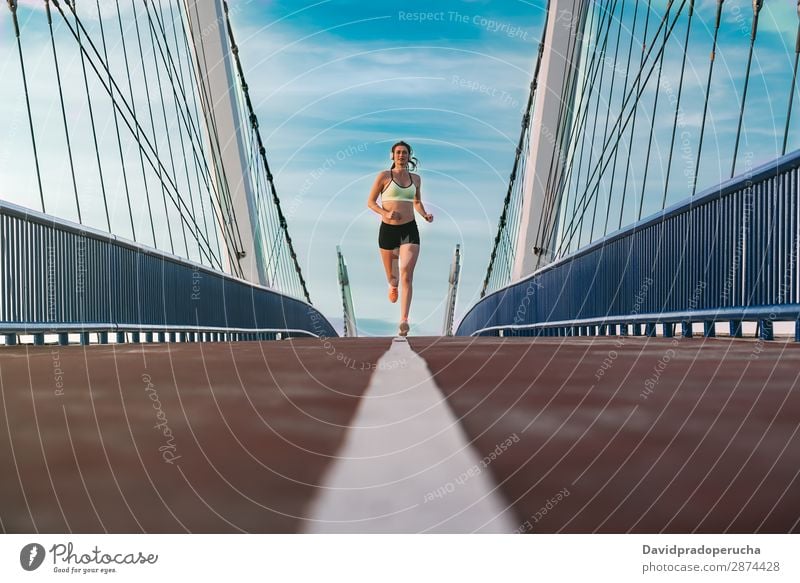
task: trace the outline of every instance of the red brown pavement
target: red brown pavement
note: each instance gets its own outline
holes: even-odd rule
[[[234,343],[2,348],[0,355],[0,525],[3,532],[297,532],[303,530],[304,517],[342,443],[377,362],[390,346],[389,338]],[[793,343],[735,340],[624,338],[589,339],[409,338],[410,347],[424,358],[435,380],[518,520],[520,532],[796,532],[800,518],[800,394],[797,389],[800,347]]]
[[[512,434],[520,441],[496,455],[489,467],[520,519],[519,532],[636,532],[783,533],[797,531],[800,518],[800,389],[800,344],[723,339],[610,338],[411,338],[411,347],[426,360],[434,378],[481,455],[489,455]]]
[[[2,393],[0,423],[0,521],[3,532],[293,532],[301,530],[300,521],[328,462],[336,452],[377,359],[386,351],[391,339],[379,339],[367,343],[344,339],[325,341],[311,339],[288,342],[124,345],[80,347],[20,347],[0,349],[0,375]]]

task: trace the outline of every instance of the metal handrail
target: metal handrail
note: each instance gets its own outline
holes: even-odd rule
[[[630,315],[651,314],[650,323],[674,322],[677,314],[690,321],[717,321],[729,318],[753,318],[753,308],[788,307],[775,313],[777,319],[795,319],[793,306],[800,303],[798,274],[800,186],[800,151],[796,151],[661,211],[546,266],[522,280],[491,293],[471,307],[459,324],[457,332],[461,336],[523,326],[531,329],[566,328],[573,322],[590,322],[595,326],[615,322],[621,325]],[[770,338],[770,326],[762,326],[762,333]],[[770,319],[759,317],[766,325]]]
[[[330,337],[337,335],[332,325],[311,304],[162,251],[144,246],[117,236],[5,202],[0,202],[0,333],[10,337],[20,334],[49,332],[66,334],[78,331],[118,332],[127,331],[154,333],[196,331],[203,334],[229,333],[234,339],[282,332],[286,335],[301,334]],[[17,338],[7,338],[7,343],[14,343]]]

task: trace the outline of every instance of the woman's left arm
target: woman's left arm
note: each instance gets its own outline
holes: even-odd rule
[[[412,175],[412,181],[416,184],[416,189],[414,201],[414,207],[417,212],[429,223],[433,221],[433,214],[427,213],[423,205],[421,197],[421,177],[417,175]]]

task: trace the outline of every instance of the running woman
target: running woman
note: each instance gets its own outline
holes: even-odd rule
[[[380,172],[377,176],[368,197],[368,207],[382,217],[378,240],[381,258],[389,285],[389,301],[395,303],[398,298],[398,285],[402,283],[401,316],[399,326],[399,336],[406,336],[409,330],[408,318],[413,288],[413,275],[420,249],[420,238],[414,215],[414,209],[429,223],[433,221],[433,215],[426,212],[421,199],[421,177],[409,171],[416,169],[417,161],[409,144],[401,141],[393,145],[391,149],[392,165],[390,169]],[[379,195],[381,199],[380,206],[376,203]]]

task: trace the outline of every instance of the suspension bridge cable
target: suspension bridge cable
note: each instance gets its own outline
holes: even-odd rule
[[[580,202],[583,206],[584,211],[591,202],[591,198],[596,194],[599,183],[599,179],[588,199],[586,197],[589,192],[590,186],[595,175],[599,171],[601,177],[611,158],[610,157],[601,165],[596,166],[585,189]],[[612,134],[619,124],[623,123],[623,131],[633,115],[633,111],[630,111],[624,121],[622,113],[617,119],[611,130]],[[666,36],[668,39],[687,0],[682,0],[681,4],[672,23],[669,28],[669,32]],[[654,39],[653,43],[648,51],[648,58],[656,44],[655,42],[666,20],[666,13],[658,29],[654,35]],[[655,62],[651,66],[643,83],[645,88],[655,68]],[[624,101],[622,110],[624,111],[627,101],[633,96],[634,92],[632,89],[628,94]],[[610,138],[605,142],[601,156],[601,161],[603,158],[603,154],[613,140]],[[665,48],[665,44],[663,41],[654,60],[658,60],[659,56]],[[633,104],[634,110],[641,96],[642,91],[638,91]],[[575,218],[573,215],[566,229],[574,229],[574,224]],[[618,138],[611,149],[618,147],[620,141]],[[644,71],[640,70],[637,76],[637,80]],[[559,245],[559,251],[560,251],[563,245]],[[566,235],[562,239],[562,244],[566,237]],[[673,0],[669,0],[670,6]]]
[[[269,266],[272,262],[275,252],[276,246],[274,240],[270,247],[267,235],[270,232],[268,227],[273,218],[274,213],[270,213],[270,205],[264,204],[257,204],[256,208],[261,247],[264,255],[262,260],[266,263],[265,272],[268,279],[267,285],[273,286],[272,280],[269,277]],[[249,144],[248,169],[255,181],[254,187],[258,201],[263,201],[266,196],[265,192],[268,187],[263,172],[258,172],[258,154],[255,140],[251,138]],[[275,238],[279,237],[281,233],[280,229],[275,229]]]
[[[176,66],[168,51],[169,64],[167,68],[171,67],[176,73],[178,81],[177,85],[183,99],[179,99],[173,85],[173,92],[176,103],[184,103],[186,111],[180,110],[182,119],[186,127],[194,161],[193,169],[199,193],[202,193],[201,178],[209,197],[212,209],[212,217],[211,222],[217,221],[220,231],[214,230],[217,251],[221,256],[222,250],[219,239],[219,233],[223,234],[226,242],[226,249],[231,254],[235,253],[225,236],[226,228],[219,214],[213,211],[213,206],[214,197],[222,201],[215,181],[211,180],[211,172],[205,157],[198,155],[198,150],[203,151],[202,142],[198,128],[200,116],[197,103],[197,94],[199,90],[194,82],[194,73],[191,68],[191,59],[188,55],[191,52],[183,18],[180,18],[184,50],[187,53],[187,66],[191,69],[187,75],[192,90],[187,92],[191,95],[194,109],[194,117],[192,117],[185,87],[186,83],[183,73],[183,63],[180,50],[178,50],[178,65]],[[206,239],[210,238],[208,227],[209,218],[206,212],[203,195],[198,193]],[[168,3],[173,34],[176,48],[180,47],[175,22],[175,15],[171,2]],[[194,199],[190,196],[191,209],[194,215]],[[162,20],[157,17],[160,28],[165,31]]]
[[[146,95],[148,95],[147,104],[147,108],[153,140],[152,145],[155,153],[156,159],[160,160],[160,156],[158,148],[158,135],[156,131],[150,95],[150,91],[144,55],[143,51],[136,7],[136,1],[132,0],[133,17],[135,26],[137,41],[141,63],[142,76]],[[156,171],[161,187],[169,243],[170,245],[170,251],[174,254],[174,244],[170,219],[166,199],[166,188],[161,164],[159,164]]]
[[[628,180],[630,175],[631,163],[630,158],[633,148],[633,142],[635,131],[638,110],[638,106],[634,111],[633,119],[631,124],[630,137],[627,150],[628,154],[627,160],[625,164],[625,175],[623,181],[623,187],[620,200],[620,210],[618,220],[618,230],[621,226],[624,212]],[[631,42],[629,48],[625,80],[623,86],[627,87],[628,78],[629,78],[635,27],[638,14],[638,9],[639,1],[637,0],[634,13],[633,26],[631,32]],[[642,42],[642,47],[640,59],[640,69],[644,64],[644,55],[646,47],[646,42],[650,11],[650,0],[648,0],[645,12],[645,19]],[[615,151],[614,171],[616,170],[616,162],[619,151],[619,147]],[[620,130],[617,138],[621,140],[624,133]],[[608,223],[608,217],[604,229],[604,233],[607,233]],[[607,215],[610,210],[610,197],[609,197]],[[612,172],[612,186],[613,184],[613,177],[616,172]]]
[[[79,29],[77,39],[81,61],[81,66],[87,100],[90,122],[100,183],[103,198],[104,208],[108,231],[111,232],[111,225],[104,177],[100,155],[100,151],[98,142],[91,95],[89,88],[85,64],[84,51],[82,47],[82,38]],[[77,9],[75,5],[75,0],[64,0],[70,6],[77,22]]]
[[[784,136],[782,151],[782,155],[786,154],[787,143],[794,95],[797,90],[797,84],[798,60],[800,56],[800,0],[798,0],[797,6],[798,22],[795,55],[792,80],[790,88],[790,92]]]
[[[498,251],[502,234],[505,229],[509,205],[515,182],[522,150],[525,132],[528,130],[530,121],[530,110],[536,90],[536,76],[531,83],[528,100],[521,124],[521,134],[515,152],[515,157],[511,172],[502,210],[499,220],[492,250],[490,256],[489,264],[482,288],[481,297],[485,295],[494,268],[494,264]],[[539,61],[537,61],[537,68],[538,70]]]
[[[171,70],[176,72],[176,77],[183,79],[182,71],[176,67],[170,50],[162,50],[160,42],[156,42],[158,48],[168,74],[176,108],[186,129],[194,162],[194,173],[198,191],[202,191],[200,176],[214,205],[212,195],[216,195],[222,206],[217,184],[210,179],[211,171],[205,156],[198,153],[202,148],[200,135],[190,110],[186,91],[182,81],[177,82],[178,90],[175,89],[176,79],[172,77]],[[194,226],[197,232],[193,234],[198,244],[201,236],[222,268],[221,258],[222,251],[217,230],[215,232],[216,256],[211,245],[208,227],[208,220],[202,194],[198,196],[200,201],[203,220],[202,231],[194,218]],[[228,256],[233,257],[238,253],[230,239],[225,221],[219,213],[213,213],[225,242]],[[191,187],[188,183],[190,203],[188,209],[191,217],[195,217],[194,198],[191,191]],[[231,262],[231,271],[239,276],[241,272],[237,262]],[[177,33],[174,26],[174,13],[170,4],[171,15],[173,26],[173,35],[178,46]],[[157,14],[156,16],[162,35],[166,41],[166,31]],[[189,92],[194,102],[195,115],[199,117],[194,90]],[[190,51],[184,28],[183,33],[186,51]],[[185,105],[185,110],[178,106],[181,102]],[[181,141],[184,146],[185,155],[185,142]],[[148,11],[148,18],[152,24]],[[177,94],[180,89],[180,98]],[[186,155],[184,160],[186,168]]]
[[[153,244],[157,248],[157,242],[151,204],[149,189],[147,183],[144,159],[144,153],[141,147],[140,130],[138,122],[135,123],[135,131],[130,125],[123,115],[123,119],[131,131],[136,141],[139,146],[138,150],[142,177],[142,182],[146,200]],[[119,3],[119,0],[115,0],[118,23],[123,52],[126,74],[129,90],[131,104],[130,106],[133,119],[137,119],[136,114],[135,101],[133,93],[133,84],[131,78],[128,56]],[[109,67],[108,71],[109,85],[109,93],[112,97],[112,101],[116,106],[116,102],[113,98],[113,92],[112,87],[117,84],[114,82]],[[55,5],[58,7],[58,2],[54,0]],[[67,16],[62,14],[65,20]],[[122,96],[121,90],[119,90],[120,96]]]
[[[186,146],[182,131],[178,131],[181,145],[180,150],[184,168],[184,173],[189,191],[189,200],[192,216],[196,215],[196,211],[194,201],[194,196],[191,187],[191,180],[189,176]],[[179,105],[179,102],[175,88],[176,82],[182,86],[183,82],[182,72],[175,70],[176,76],[174,79],[168,64],[167,67],[167,72],[173,94],[177,120],[184,121],[183,115],[183,111]],[[161,0],[159,0],[159,8],[156,14],[156,18],[163,37],[167,55],[168,55],[173,66],[175,68],[165,28],[162,21],[165,20],[162,7]],[[173,35],[175,42],[175,48],[178,53],[178,60],[180,61],[179,47],[173,21]],[[163,60],[165,60],[165,53],[159,45],[159,52]],[[149,9],[146,4],[146,8],[149,17]],[[185,102],[188,110],[188,102],[184,99]],[[191,141],[191,133],[189,133],[189,138]],[[206,236],[208,236],[207,227],[206,229]],[[152,21],[149,22],[152,28]]]
[[[569,155],[559,152],[559,160],[556,164],[556,148],[553,148],[544,195],[543,209],[538,218],[534,250],[540,254],[544,251],[540,238],[545,217],[550,216],[552,207],[556,204],[556,199],[562,191],[560,187],[568,171],[564,170],[567,166],[567,159]],[[575,128],[573,123],[567,136],[566,131],[567,118],[574,119],[574,111],[581,111],[580,105],[584,98],[590,72],[583,77],[583,86],[578,89],[575,84],[571,84],[569,98],[560,100],[558,118],[558,128],[554,144],[561,144],[561,148],[572,152]],[[566,87],[567,73],[574,61],[576,48],[583,45],[577,41],[581,38],[581,33],[575,33],[570,39],[571,52],[562,79],[562,87]],[[582,3],[579,7],[580,12],[575,22],[582,23],[583,27],[591,28],[593,25],[595,10],[589,10],[590,23],[588,24],[582,20],[584,7]],[[574,96],[577,90],[579,99],[578,106],[574,106]],[[565,115],[568,102],[569,104],[569,116]],[[526,139],[530,140],[530,130]],[[571,45],[574,37],[575,44]],[[580,65],[574,69],[579,69]]]
[[[87,35],[86,39],[109,77],[109,85],[106,85],[94,60],[90,58],[84,46],[80,45],[82,51],[95,72],[103,88],[111,95],[111,86],[116,87],[121,98],[113,102],[118,111],[122,114],[123,112],[119,102],[123,104],[132,118],[130,122],[125,115],[121,115],[130,132],[136,136],[140,152],[155,171],[157,166],[165,172],[166,176],[175,192],[175,196],[168,191],[171,201],[179,210],[179,217],[184,221],[191,221],[196,226],[193,216],[187,218],[181,210],[181,204],[188,209],[179,191],[161,162],[156,156],[155,162],[142,146],[147,145],[153,153],[155,150],[147,136],[143,131],[135,115],[135,111],[122,96],[118,85],[110,72],[108,64],[103,61],[97,48],[89,36]],[[50,0],[61,14],[67,27],[77,40],[77,32],[71,25],[58,0]],[[211,259],[217,259],[217,263],[221,269],[221,263],[213,254],[209,254],[210,246],[207,240],[202,239],[208,249],[202,248],[203,252]],[[79,18],[76,18],[77,26],[85,32],[85,28]],[[201,237],[196,237],[199,244]],[[121,21],[120,20],[120,29],[122,33]],[[203,235],[197,230],[198,234]]]
[[[650,67],[643,84],[639,87],[639,80],[645,68],[641,67],[633,84],[637,87],[636,91],[632,88],[623,102],[620,115],[611,129],[612,134],[620,123],[622,123],[623,133],[634,112],[644,90],[655,68],[655,62],[665,47],[666,43],[662,42],[653,63]],[[591,202],[592,198],[597,192],[599,181],[592,190],[590,195],[590,188],[594,177],[599,169],[601,177],[611,158],[610,157],[601,165],[597,165],[585,188],[580,202],[584,211]],[[665,14],[649,48],[645,57],[644,62],[648,60],[650,54],[656,45],[656,41],[662,28],[667,21]],[[623,124],[623,116],[628,100],[636,93],[632,108],[628,113]],[[670,27],[670,34],[675,25],[685,3],[683,0],[675,17]],[[566,227],[567,231],[574,228],[574,215]],[[603,147],[603,154],[611,143],[612,139],[608,138]],[[562,243],[558,249],[560,251],[567,236],[566,232],[562,238]],[[617,139],[611,149],[618,147],[621,140]],[[668,2],[672,5],[672,0]]]
[[[617,36],[615,44],[615,51],[611,76],[611,80],[609,92],[609,96],[606,102],[608,111],[610,111],[612,102],[616,77],[616,65],[619,53],[619,49],[624,11],[624,0],[620,5],[620,14],[617,29]],[[593,236],[599,199],[600,198],[596,196],[589,236],[590,241]],[[585,213],[582,213],[577,227],[578,237],[578,241],[577,246],[580,247],[582,236],[582,230]],[[592,150],[594,150],[595,135],[597,123],[597,110],[596,108],[592,137]],[[597,105],[599,105],[600,98],[605,76],[605,72],[601,77],[600,85],[597,92],[598,96]],[[605,136],[608,131],[608,122],[609,116],[606,114],[602,136]],[[612,19],[616,9],[616,5],[612,7]],[[601,61],[606,62],[604,49],[603,55]],[[610,34],[610,21],[609,26],[606,36]],[[608,199],[611,200],[610,185]],[[577,208],[577,188],[576,191],[576,201],[575,208]]]
[[[623,182],[623,188],[620,201],[620,209],[617,229],[621,228],[623,218],[627,192],[628,180],[631,168],[630,155],[633,149],[633,143],[635,132],[638,110],[638,106],[634,108],[634,113],[631,125],[630,138],[628,146],[629,159],[626,165],[625,176]],[[642,48],[640,60],[640,70],[644,68],[648,26],[649,24],[649,18],[651,10],[651,2],[648,0],[646,9],[645,20],[642,43]],[[637,78],[637,92],[641,86],[641,78]],[[607,233],[607,226],[604,232]],[[623,114],[621,109],[620,115]]]
[[[222,249],[220,242],[221,235],[228,255],[233,257],[235,253],[227,236],[225,222],[221,215],[222,199],[217,181],[212,179],[211,171],[205,158],[202,159],[203,165],[199,164],[196,154],[194,171],[199,185],[201,176],[209,197],[209,211],[212,225],[216,222],[219,228],[213,229],[218,251],[221,257]],[[179,17],[183,51],[186,55],[186,66],[188,70],[185,82],[183,75],[183,62],[178,51],[179,65],[179,76],[182,81],[179,86],[186,104],[186,113],[189,118],[193,120],[184,86],[184,81],[188,87],[195,118],[199,127],[201,118],[198,102],[199,89],[197,76],[199,72],[197,68],[192,65],[190,42],[186,29],[185,18]],[[169,2],[170,17],[176,45],[178,45],[176,19],[171,2]],[[204,197],[200,194],[199,199],[204,220],[204,225],[208,235],[208,216],[205,208]],[[198,130],[192,121],[192,128],[194,136],[190,133],[190,139],[194,150],[194,137],[198,143],[202,143]],[[220,212],[215,211],[214,200],[218,201]],[[179,15],[184,14],[184,10],[178,7]]]
[[[186,127],[190,142],[194,146],[189,125],[191,120],[184,117],[183,111],[179,104],[180,100],[175,89],[176,80],[173,77],[161,46],[160,42],[155,43],[155,39],[153,43],[158,45],[159,52],[164,62],[173,96],[173,102],[179,126],[182,121]],[[189,175],[186,146],[183,134],[179,127],[178,135],[180,142],[180,152],[183,163],[184,174],[187,188],[191,215],[196,216],[191,179]],[[150,28],[151,39],[157,38],[158,34],[154,30],[154,26],[150,14],[148,4],[145,4]],[[171,52],[168,45],[168,40],[163,26],[159,22],[162,35],[164,38],[164,43],[167,54],[171,56]],[[170,140],[170,156],[173,169],[173,173],[177,179],[172,150],[172,144]],[[182,228],[184,241],[187,251],[187,256],[189,256],[188,244],[185,233],[183,223]],[[166,128],[167,126],[166,114],[164,110],[163,97],[162,92],[162,109]],[[209,238],[207,227],[204,216],[204,225],[206,238]],[[193,151],[193,156],[197,157],[197,153]],[[159,89],[161,89],[160,78],[159,79]],[[156,62],[156,67],[158,70],[158,65]],[[198,189],[200,188],[198,179]]]
[[[274,183],[274,178],[271,172],[266,156],[266,151],[260,134],[258,120],[253,108],[238,51],[230,21],[227,2],[223,1],[223,5],[231,48],[234,58],[251,121],[252,128],[257,141],[259,152],[269,185],[273,200],[278,216],[280,227],[283,231],[292,261],[304,295],[309,304],[312,303],[296,255],[291,238],[288,232],[288,225],[282,211],[281,206]]]
[[[20,35],[20,30],[17,15],[17,0],[8,0],[8,5],[11,12],[17,44],[27,110],[30,131],[33,149],[36,173],[42,212],[46,212],[37,148],[28,87]]]
[[[117,141],[124,186],[130,220],[131,232],[133,240],[136,241],[136,233],[129,187],[120,131],[117,110],[113,106],[114,99],[113,88],[110,96],[112,103],[112,111]],[[96,4],[98,16],[98,20],[100,27],[103,50],[103,55],[106,62],[108,62],[107,46],[99,0],[96,0]],[[48,12],[49,10],[49,1],[48,3]]]
[[[753,0],[753,17],[751,30],[748,60],[746,68],[745,79],[740,110],[736,137],[731,168],[731,178],[734,177],[739,144],[748,87],[753,53],[757,30],[760,11],[763,5],[763,0]]]
[[[509,219],[507,222],[507,228],[509,235],[509,240],[513,242],[510,249],[512,257],[512,268],[516,257],[516,247],[519,236],[520,222],[520,218],[522,207],[522,201],[525,184],[527,181],[527,168],[528,154],[530,150],[530,137],[532,132],[529,128],[525,135],[525,140],[523,146],[523,157],[520,163],[523,172],[522,179],[515,180],[515,192],[512,196],[510,207]],[[512,274],[511,268],[509,271],[509,281]]]
[[[185,112],[181,109],[181,117],[186,127],[194,163],[192,167],[198,194],[198,199],[206,238],[210,240],[209,221],[211,224],[218,255],[222,256],[223,252],[219,236],[222,235],[227,255],[233,257],[236,253],[234,246],[226,235],[226,226],[220,213],[214,211],[214,199],[221,201],[217,182],[211,178],[211,171],[204,155],[199,155],[198,150],[203,151],[202,141],[198,127],[200,123],[200,115],[197,102],[198,89],[195,84],[195,71],[192,67],[189,44],[183,18],[179,18],[181,25],[181,36],[183,43],[179,42],[172,2],[168,2],[171,27],[177,55],[177,66],[169,51],[166,55],[169,59],[168,71],[170,66],[174,72],[182,98],[179,100],[173,86],[176,102],[185,104]],[[157,14],[156,19],[166,39],[165,19],[161,0],[159,2],[161,17]],[[186,65],[189,70],[184,78],[184,60],[181,56],[183,51],[186,55]],[[189,196],[193,215],[195,211],[194,196]],[[206,210],[204,191],[208,197],[209,211]],[[191,105],[194,111],[193,116],[187,93],[191,96]],[[183,13],[178,6],[179,14]],[[218,228],[214,228],[215,223]]]
[[[170,134],[169,125],[167,118],[160,69],[155,50],[152,51],[154,67],[156,71],[156,79],[158,88],[165,134],[171,169],[173,178],[177,181],[177,174],[174,157],[172,141]],[[149,10],[149,3],[145,2],[145,10],[147,17],[151,46],[158,46],[159,52],[163,54],[160,43],[156,43],[156,37],[155,28]],[[187,256],[189,254],[184,222],[180,222],[183,241]],[[168,75],[170,79],[170,85],[174,88],[169,70],[167,67]],[[191,191],[189,195],[191,200]]]
[[[70,137],[65,106],[59,65],[55,42],[52,20],[51,10],[49,0],[45,0],[45,7],[51,41],[52,52],[55,68],[56,78],[66,141],[68,159],[69,163],[78,219],[79,224],[83,224],[79,197]]]
[[[603,82],[604,76],[604,69],[602,65],[607,45],[608,37],[613,19],[613,15],[616,9],[617,4],[617,0],[614,0],[613,5],[609,6],[611,2],[606,2],[603,8],[604,15],[604,22],[606,19],[604,40],[599,52],[595,50],[593,56],[599,56],[597,60],[597,66],[594,79],[592,83],[592,89],[587,104],[586,116],[593,96],[596,100],[596,107],[599,107],[599,92]],[[578,178],[582,170],[583,158],[583,153],[586,140],[586,132],[584,132],[582,138],[581,152],[577,171]],[[597,92],[593,91],[598,72],[600,72],[600,81]],[[569,192],[564,209],[565,213],[569,213],[570,203]],[[593,143],[596,126],[596,115],[595,117],[595,125],[590,143]]]
[[[714,65],[716,58],[717,43],[721,20],[723,0],[717,0],[715,23],[712,45],[710,56],[709,67],[704,98],[704,104],[698,146],[697,156],[694,170],[692,190],[692,197],[696,193],[699,171],[706,119],[710,94],[710,90]]]
[[[586,26],[584,18],[585,4],[581,2],[578,6],[578,11],[571,22],[575,29],[574,33],[569,36],[565,60],[561,82],[564,98],[560,100],[557,118],[557,129],[553,141],[547,180],[545,187],[543,208],[538,217],[536,237],[534,241],[536,249],[540,249],[538,240],[546,210],[552,203],[555,195],[554,183],[558,183],[562,180],[565,163],[565,156],[561,149],[568,149],[571,143],[566,139],[568,121],[573,118],[573,104],[577,85],[574,72],[577,68],[575,64],[575,54],[580,44],[581,34],[576,28]],[[519,221],[515,218],[510,222],[518,231]],[[526,135],[526,143],[530,141],[530,128]],[[558,150],[558,160],[555,158]],[[593,17],[594,11],[589,13]],[[527,146],[525,152],[528,152]]]
[[[580,112],[578,118],[578,123],[572,125],[567,141],[569,145],[569,158],[564,164],[566,168],[552,192],[548,194],[544,213],[540,216],[539,227],[537,235],[538,248],[544,249],[555,227],[555,221],[553,216],[560,208],[564,189],[568,183],[579,175],[581,164],[578,165],[578,174],[573,174],[576,153],[579,160],[582,158],[586,140],[586,133],[584,129],[588,119],[588,113],[593,94],[589,88],[594,86],[600,67],[599,53],[595,49],[592,53],[587,73],[584,77],[584,83],[580,93],[580,100],[576,109]],[[581,143],[580,154],[575,144],[577,134],[581,134]],[[607,0],[603,13],[609,16],[608,6],[611,0]],[[598,31],[604,27],[605,18],[598,26]],[[606,31],[605,44],[610,23],[606,23]],[[595,11],[591,11],[592,21],[593,25]],[[545,228],[544,216],[548,218]]]
[[[594,97],[595,103],[595,109],[594,124],[592,130],[592,137],[589,141],[589,153],[588,157],[591,159],[592,153],[592,149],[597,131],[597,113],[600,107],[600,95],[605,77],[605,68],[602,66],[605,61],[606,48],[608,45],[608,38],[611,31],[611,23],[614,18],[614,13],[617,8],[617,0],[614,0],[613,5],[609,6],[612,3],[607,1],[603,8],[605,25],[605,33],[602,45],[599,52],[595,49],[593,56],[598,57],[597,62],[597,68],[595,71],[595,77],[592,81],[592,87],[587,104],[586,115],[588,120],[588,109],[591,105],[592,98]],[[588,132],[584,131],[581,140],[581,151],[578,157],[578,168],[576,176],[579,181],[583,165],[586,139]],[[567,200],[564,209],[565,213],[569,215],[570,203],[570,198],[568,193]],[[598,90],[594,92],[594,88],[597,77],[597,73],[600,73],[600,82],[598,86]],[[572,208],[574,210],[577,203],[577,190],[576,190]]]
[[[588,133],[585,128],[588,122],[589,109],[594,98],[596,114],[599,108],[600,92],[604,77],[603,63],[613,20],[613,15],[616,10],[617,4],[616,0],[611,5],[611,0],[608,0],[604,5],[602,11],[604,15],[598,29],[598,39],[604,27],[602,43],[599,52],[595,49],[592,53],[592,58],[589,68],[592,81],[587,85],[590,89],[586,91],[587,87],[586,83],[581,97],[586,96],[586,100],[583,104],[579,130],[581,137],[581,144],[579,154],[577,149],[573,149],[568,171],[565,175],[571,180],[579,180],[581,175]],[[593,144],[596,132],[597,115],[595,114],[592,136],[589,144]],[[556,195],[559,209],[563,193],[563,189]],[[576,153],[578,160],[577,170],[573,173]],[[569,195],[567,195],[567,205],[564,210],[569,211]],[[574,200],[573,209],[577,204],[577,188]],[[551,221],[550,231],[555,227],[555,223]],[[599,86],[597,82],[598,73],[600,76]],[[598,91],[593,90],[598,85]],[[554,209],[550,209],[551,214]]]
[[[576,137],[579,132],[582,136],[581,144],[585,144],[585,134],[582,130],[588,116],[588,111],[584,105],[584,100],[591,101],[591,92],[586,90],[596,77],[599,68],[595,68],[597,52],[593,51],[587,73],[583,78],[583,85],[579,91],[579,101],[577,107],[570,109],[570,117],[574,119],[573,111],[579,111],[578,122],[572,124],[568,135],[562,141],[566,146],[568,153],[559,165],[565,167],[564,171],[559,172],[558,179],[555,184],[548,178],[550,185],[545,194],[545,203],[538,220],[535,250],[538,250],[541,256],[547,249],[546,236],[541,236],[549,231],[545,224],[545,218],[547,218],[548,224],[552,225],[554,213],[560,206],[565,184],[571,179],[577,147],[575,145]],[[593,27],[596,10],[592,10],[588,13],[591,19],[589,23],[584,23],[584,29]],[[574,51],[578,45],[577,41],[573,49],[573,59]],[[551,160],[551,173],[553,170],[553,160]],[[606,0],[607,7],[611,0]],[[607,9],[602,12],[607,13]],[[602,23],[598,26],[602,28]],[[581,38],[585,38],[584,34]]]
[[[668,188],[674,149],[676,133],[680,112],[680,108],[686,63],[692,20],[694,10],[694,0],[690,0],[686,33],[684,41],[682,65],[676,102],[674,119],[667,167],[665,179],[664,191],[661,205],[662,211],[665,207],[668,193]]]
[[[616,67],[618,61],[622,27],[624,20],[625,4],[623,0],[621,7],[618,28],[618,32],[615,46],[614,63],[608,100],[608,111],[611,110],[614,93],[614,87],[618,71]],[[612,170],[611,177],[608,188],[606,219],[607,224],[612,193],[616,171],[618,153],[619,149],[614,151],[614,160],[612,164]],[[588,235],[588,243],[593,239],[596,214],[599,201],[599,197],[595,197],[595,208],[593,212],[592,223],[590,231]],[[578,228],[579,233],[577,246],[580,247],[582,238],[582,218]],[[606,135],[608,130],[608,116],[605,116],[603,135]],[[629,72],[629,63],[623,83],[623,95]],[[634,28],[638,7],[638,0],[634,5]],[[632,46],[633,33],[631,29],[631,44]],[[630,46],[629,48],[629,59],[630,57]],[[620,97],[620,105],[622,101]]]
[[[640,220],[642,215],[644,202],[644,197],[647,187],[647,179],[655,125],[660,92],[659,90],[663,69],[664,53],[667,51],[661,51],[659,58],[658,72],[655,87],[655,94],[649,134],[647,151],[645,161],[642,180],[642,188],[639,203],[639,207],[637,216],[637,220]],[[672,3],[668,3],[665,12],[668,18]],[[665,28],[664,44],[666,45],[667,38]]]

